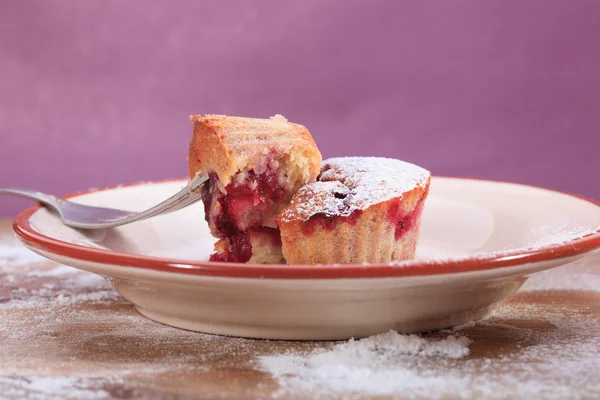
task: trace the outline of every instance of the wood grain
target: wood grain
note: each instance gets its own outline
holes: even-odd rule
[[[32,258],[24,261],[0,252],[0,399],[86,398],[218,399],[272,398],[280,389],[279,384],[256,366],[256,357],[263,355],[282,354],[289,351],[302,353],[333,344],[326,342],[297,342],[250,340],[207,335],[176,329],[153,322],[139,315],[129,303],[115,295],[109,287],[88,273],[77,271],[58,273],[57,264]],[[564,284],[564,277],[586,276],[600,279],[600,256],[593,256],[576,263],[539,276],[550,282],[556,280],[558,289],[519,292],[499,307],[496,314],[484,321],[464,327],[459,332],[473,340],[470,355],[457,361],[454,367],[460,370],[462,364],[481,365],[500,374],[507,368],[516,376],[534,371],[539,360],[521,359],[526,350],[541,345],[555,348],[559,355],[561,343],[580,340],[581,335],[600,338],[600,287],[578,288],[576,283]],[[562,383],[572,398],[600,396],[596,389],[580,385],[582,376],[571,379],[567,373]],[[9,221],[0,221],[0,249],[15,245]],[[288,388],[284,398],[305,398],[307,393]],[[508,385],[502,388],[507,397],[519,397],[520,392]],[[476,378],[477,368],[462,371],[468,378]],[[591,369],[588,378],[592,381],[600,375],[600,371]],[[423,336],[440,337],[448,334],[434,332]],[[465,394],[449,392],[447,398],[456,398]],[[586,332],[579,332],[577,323],[584,323]],[[345,398],[351,394],[341,392],[334,397]],[[600,348],[595,348],[595,355],[600,358]],[[543,379],[544,370],[540,368],[539,375]],[[369,397],[357,395],[352,398]]]

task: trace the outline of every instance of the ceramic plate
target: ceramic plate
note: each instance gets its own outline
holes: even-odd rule
[[[84,232],[65,227],[54,214],[38,206],[27,209],[15,219],[15,231],[24,244],[41,255],[64,264],[105,276],[119,294],[134,304],[140,313],[154,320],[177,327],[211,333],[248,337],[286,339],[340,339],[363,337],[392,329],[407,333],[447,328],[483,317],[498,303],[519,289],[531,273],[558,266],[588,255],[600,247],[600,205],[571,195],[523,185],[478,180],[434,177],[424,212],[416,260],[393,265],[255,265],[207,262],[214,240],[208,232],[201,202],[181,211],[114,229]],[[186,183],[181,180],[140,184],[87,192],[71,196],[71,200],[84,204],[138,211],[155,204],[179,190]]]

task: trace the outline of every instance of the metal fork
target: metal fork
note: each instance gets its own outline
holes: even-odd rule
[[[200,175],[189,181],[185,188],[166,200],[151,208],[141,212],[133,212],[108,208],[88,206],[75,203],[47,194],[36,191],[6,188],[0,188],[0,195],[8,195],[26,198],[39,202],[43,205],[55,210],[59,215],[65,225],[75,228],[84,229],[101,229],[115,227],[150,218],[159,215],[179,210],[200,200],[200,194],[195,191],[209,179],[206,175]]]

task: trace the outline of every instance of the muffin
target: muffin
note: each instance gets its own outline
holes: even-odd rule
[[[304,186],[297,191],[290,203],[281,213],[277,220],[281,235],[283,256],[289,264],[336,264],[383,263],[414,258],[424,202],[429,192],[430,175],[427,170],[409,163],[393,159],[369,157],[332,158],[324,162],[318,181]]]
[[[206,218],[213,236],[219,239],[215,246],[216,253],[211,256],[211,261],[263,263],[280,263],[285,261],[282,257],[279,233],[275,218],[289,203],[292,197],[301,186],[315,181],[321,167],[321,155],[309,132],[304,126],[292,123],[280,116],[264,119],[234,117],[215,115],[196,115],[190,117],[194,124],[193,136],[189,147],[188,166],[190,178],[200,174],[208,175],[210,181],[200,189]]]

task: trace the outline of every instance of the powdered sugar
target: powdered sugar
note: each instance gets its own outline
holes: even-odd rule
[[[80,271],[76,269],[51,263],[44,268],[30,269],[21,267],[21,261],[10,261],[10,267],[5,267],[8,283],[19,283],[13,286],[10,293],[10,300],[0,306],[0,310],[18,309],[66,307],[85,302],[100,302],[118,299],[117,295],[103,278],[97,275]],[[40,288],[40,278],[45,278],[43,283]]]
[[[10,253],[0,253],[0,367],[0,398],[21,399],[65,399],[92,400],[108,398],[153,397],[154,393],[145,388],[152,377],[165,373],[189,372],[196,375],[203,370],[203,361],[223,359],[224,355],[235,353],[241,356],[247,353],[245,339],[230,339],[172,328],[152,321],[139,315],[128,302],[119,297],[103,277],[46,261],[34,264],[22,262],[30,252],[10,238],[2,241],[3,249],[10,248]],[[5,254],[10,254],[12,259],[4,258]]]
[[[578,397],[589,398],[600,395],[600,381],[596,378],[600,367],[600,321],[566,313],[567,307],[558,307],[544,312],[548,329],[534,330],[516,326],[514,321],[525,320],[540,312],[540,308],[534,305],[516,307],[508,303],[488,320],[467,324],[454,330],[452,335],[441,338],[434,333],[423,336],[397,334],[392,332],[357,341],[351,341],[306,353],[289,353],[258,358],[260,368],[272,374],[281,387],[274,397],[286,398],[293,393],[312,398],[354,398],[385,395],[406,398],[490,398],[494,399],[513,398],[542,398],[558,399]],[[477,344],[479,348],[503,346],[504,350],[482,352],[476,357],[470,357],[469,353]],[[477,338],[474,343],[469,337]]]
[[[393,261],[387,264],[395,267],[410,266],[416,262],[430,264],[445,264],[451,262],[461,262],[469,260],[485,261],[508,257],[514,257],[549,250],[567,245],[574,245],[573,242],[590,235],[597,234],[600,230],[600,226],[590,229],[579,226],[577,227],[570,226],[563,229],[556,227],[552,230],[544,228],[550,232],[542,238],[536,240],[532,246],[508,248],[504,250],[488,251],[481,251],[473,250],[467,251],[464,249],[445,249],[442,244],[435,246],[424,244],[419,244],[416,253],[415,260],[397,261]]]
[[[350,190],[340,182],[334,181],[328,182],[316,182],[301,187],[293,198],[290,206],[284,210],[281,216],[282,220],[293,220],[298,218],[304,221],[317,214],[324,214],[330,216],[348,216],[352,211],[344,201]]]
[[[425,187],[430,175],[428,171],[415,165],[395,159],[372,157],[342,157],[324,160],[319,181],[312,184],[306,185],[299,190],[296,197],[300,201],[293,201],[292,205],[282,215],[282,219],[300,218],[304,220],[313,215],[320,213],[331,216],[349,216],[354,210],[363,210],[372,205],[387,201],[394,198],[401,198],[403,194],[418,186]]]
[[[559,290],[570,290],[591,291],[600,292],[600,275],[582,271],[577,271],[576,265],[572,266],[565,266],[557,268],[553,270],[544,271],[537,273],[526,282],[524,286],[520,289],[521,292]]]
[[[0,268],[6,267],[9,262],[21,264],[39,262],[45,261],[45,259],[22,245],[11,240],[6,240],[0,236]]]
[[[402,335],[392,332],[364,339],[338,343],[296,343],[225,338],[177,329],[153,322],[137,314],[130,304],[119,297],[102,277],[49,262],[23,263],[30,252],[15,244],[0,241],[13,255],[10,262],[0,254],[0,364],[0,397],[42,399],[100,399],[114,397],[158,397],[166,392],[151,392],[154,377],[169,373],[168,378],[184,376],[180,382],[209,382],[217,380],[223,394],[251,375],[261,382],[250,387],[245,397],[272,396],[282,398],[357,398],[388,395],[393,398],[596,398],[600,397],[600,318],[592,310],[599,300],[600,282],[595,269],[599,258],[588,259],[549,271],[534,274],[524,288],[487,320],[470,323],[450,331],[417,335]],[[568,297],[558,290],[579,290]],[[200,386],[188,387],[188,393],[197,393]],[[228,397],[244,397],[238,392]],[[541,301],[547,295],[552,302]]]
[[[16,377],[4,377],[0,376],[0,386],[3,390],[2,395],[11,398],[25,398],[33,400],[52,400],[75,399],[87,400],[100,399],[104,399],[109,397],[107,392],[100,389],[87,387],[90,383],[81,378],[62,376],[38,376]]]
[[[404,398],[489,398],[494,399],[517,398],[545,398],[552,399],[600,397],[600,382],[597,378],[600,368],[600,317],[589,310],[600,298],[595,292],[600,292],[600,277],[591,271],[590,258],[558,268],[534,274],[509,303],[502,304],[492,316],[484,320],[472,322],[448,331],[444,334],[402,335],[392,333],[326,347],[310,352],[294,352],[270,355],[259,359],[259,367],[273,376],[281,386],[274,397],[285,398],[293,394],[302,393],[301,397],[320,398],[358,398],[382,395]],[[548,295],[551,300],[561,294],[566,293],[559,302],[545,303],[539,300]],[[420,351],[413,351],[415,344],[422,346]],[[383,340],[388,346],[376,347]],[[526,300],[532,296],[538,296],[535,301]]]
[[[258,361],[261,367],[269,372],[285,386],[301,386],[306,390],[314,390],[324,388],[335,391],[365,392],[374,395],[389,395],[400,391],[404,392],[409,391],[414,384],[421,385],[425,382],[411,369],[425,357],[458,359],[469,354],[468,344],[472,341],[464,336],[450,335],[440,340],[429,340],[416,335],[402,335],[391,331],[386,333],[357,341],[352,340],[334,346],[328,350],[319,349],[307,355],[286,354],[273,357],[260,357]],[[435,376],[428,376],[424,378],[427,384],[435,385],[439,378]],[[397,368],[403,364],[406,368]]]

